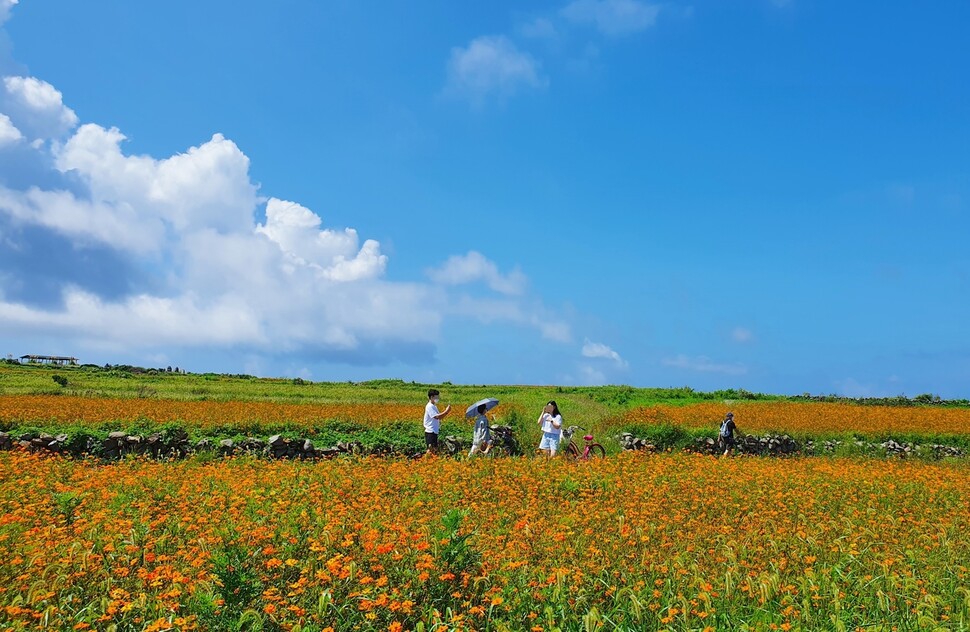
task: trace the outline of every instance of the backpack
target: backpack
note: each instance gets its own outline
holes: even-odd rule
[[[734,426],[733,419],[726,419],[722,422],[719,433],[721,437],[732,437],[733,435]]]

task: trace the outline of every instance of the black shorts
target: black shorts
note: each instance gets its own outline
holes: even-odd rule
[[[426,446],[430,448],[437,449],[438,447],[438,433],[429,432],[425,432],[425,438]]]
[[[731,437],[725,436],[721,436],[720,439],[722,449],[735,448],[735,439],[732,435]]]

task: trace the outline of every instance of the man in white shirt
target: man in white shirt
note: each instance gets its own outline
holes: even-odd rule
[[[428,452],[437,451],[438,447],[438,437],[440,430],[440,420],[449,414],[451,409],[449,404],[444,411],[439,411],[437,405],[440,400],[440,394],[438,390],[431,388],[428,392],[428,402],[425,409],[424,419],[423,423],[426,443]]]

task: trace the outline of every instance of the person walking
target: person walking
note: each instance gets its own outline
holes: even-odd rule
[[[486,456],[492,447],[492,441],[489,422],[485,414],[487,409],[487,405],[483,403],[478,406],[476,410],[478,414],[475,419],[472,446],[469,454],[469,458],[479,452]]]
[[[426,404],[423,424],[427,449],[427,452],[437,452],[438,448],[438,438],[440,430],[440,420],[449,414],[451,410],[451,405],[447,406],[444,411],[439,411],[437,405],[440,400],[440,391],[431,388],[428,392],[428,403]]]
[[[543,435],[538,449],[546,454],[547,458],[554,457],[561,439],[563,420],[557,404],[553,399],[544,406],[543,410],[538,419],[538,424],[541,428]]]
[[[721,423],[719,434],[719,440],[720,446],[723,450],[723,456],[728,456],[734,448],[736,443],[735,438],[736,425],[734,421],[734,417],[733,412],[728,412],[725,418]]]

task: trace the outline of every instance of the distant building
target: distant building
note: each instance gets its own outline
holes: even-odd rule
[[[25,355],[20,357],[21,362],[49,364],[60,365],[78,365],[78,359],[74,357],[53,356],[41,355]]]

